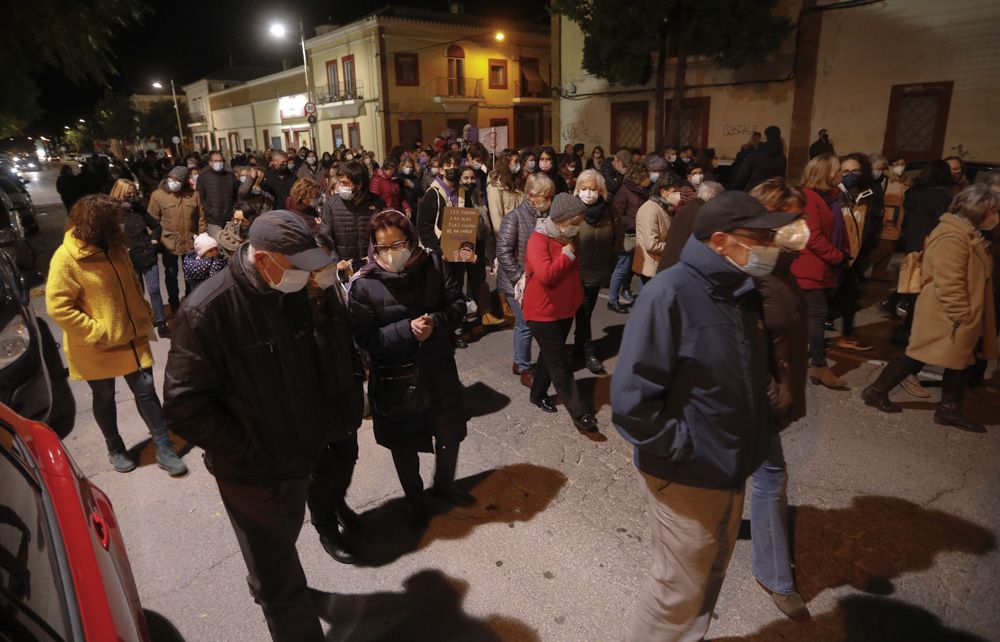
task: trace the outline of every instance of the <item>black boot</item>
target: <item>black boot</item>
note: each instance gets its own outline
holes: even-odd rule
[[[601,361],[597,358],[595,350],[592,343],[588,342],[584,347],[585,361],[585,367],[594,375],[606,373],[604,367]]]
[[[911,373],[911,369],[906,362],[901,359],[895,359],[887,364],[874,383],[862,390],[861,396],[866,404],[886,413],[897,413],[902,412],[902,408],[890,400],[888,395],[889,391],[904,380]]]
[[[961,404],[964,394],[968,371],[945,369],[942,379],[942,387],[941,400],[934,414],[934,420],[936,424],[956,427],[969,432],[983,433],[987,431],[981,423],[970,420],[961,415]]]
[[[452,446],[438,445],[436,450],[434,483],[432,490],[432,494],[457,506],[469,506],[476,503],[475,497],[455,486],[454,481],[457,465],[459,446],[456,444]]]
[[[128,453],[124,443],[120,436],[116,436],[113,440],[107,442],[109,460],[113,467],[117,472],[124,473],[132,471],[137,467],[137,463]]]
[[[423,482],[419,472],[419,457],[416,451],[400,449],[391,449],[394,465],[405,496],[409,514],[408,519],[410,526],[417,530],[424,530],[429,523],[430,515],[425,502]]]
[[[339,562],[345,564],[354,564],[359,561],[360,556],[350,543],[347,541],[339,531],[336,522],[323,525],[316,525],[321,544],[326,552],[334,559]]]
[[[334,510],[337,520],[343,529],[348,532],[356,532],[362,530],[362,525],[359,515],[349,507],[344,499],[340,499],[335,505]]]

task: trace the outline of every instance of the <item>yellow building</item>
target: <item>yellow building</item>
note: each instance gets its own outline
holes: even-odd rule
[[[807,0],[783,0],[775,11],[790,18],[798,29],[766,63],[733,71],[722,68],[705,56],[689,56],[685,99],[678,143],[715,148],[722,157],[733,157],[753,132],[774,124],[781,128],[789,149],[789,175],[796,176],[806,161],[808,148],[820,129],[827,129],[837,152],[900,153],[910,160],[926,160],[954,154],[979,162],[1000,162],[1000,132],[992,124],[991,111],[1000,81],[1000,64],[993,52],[1000,15],[1000,4],[994,0],[881,0],[872,2]],[[557,79],[560,90],[558,125],[560,143],[601,144],[609,154],[621,146],[653,152],[654,87],[613,87],[582,68],[583,36],[576,24],[561,16],[553,23],[552,40],[560,61]],[[668,101],[675,58],[667,71]]]

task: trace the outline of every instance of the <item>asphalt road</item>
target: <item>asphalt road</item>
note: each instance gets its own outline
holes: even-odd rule
[[[493,332],[457,355],[471,418],[458,473],[479,501],[472,509],[441,509],[424,534],[406,528],[398,484],[388,453],[374,443],[368,422],[361,432],[361,455],[348,501],[363,515],[367,533],[359,543],[368,561],[352,568],[327,558],[307,521],[298,543],[301,560],[329,626],[329,640],[480,640],[576,642],[620,640],[648,563],[648,531],[629,449],[610,426],[609,377],[577,371],[585,392],[595,395],[601,434],[589,439],[573,429],[566,414],[546,415],[527,403],[527,390],[510,374],[511,332]],[[966,412],[989,425],[988,434],[969,434],[932,423],[933,401],[917,401],[899,390],[892,394],[907,409],[899,415],[882,415],[862,404],[857,394],[894,350],[887,345],[889,324],[868,307],[859,317],[859,334],[878,346],[865,356],[833,352],[832,367],[850,383],[850,393],[809,386],[808,416],[782,433],[787,462],[797,582],[814,618],[800,625],[785,619],[750,574],[749,527],[741,534],[708,637],[718,640],[894,641],[1000,639],[1000,561],[995,540],[1000,524],[1000,398],[969,399]],[[195,448],[184,457],[192,473],[173,480],[156,467],[148,437],[126,386],[119,379],[119,421],[126,443],[141,450],[142,467],[126,475],[112,471],[90,409],[90,391],[81,381],[73,384],[81,413],[66,446],[79,465],[114,501],[142,600],[160,629],[173,627],[183,640],[267,640],[265,621],[246,590],[244,565],[214,484]],[[627,319],[599,307],[593,323],[609,373],[614,370],[616,345]],[[37,247],[55,247],[62,229],[61,207],[45,207],[48,217]],[[43,172],[30,187],[39,206],[52,201],[54,172]],[[161,386],[169,342],[155,342],[156,380]],[[873,284],[865,305],[875,302],[884,284]],[[434,464],[423,458],[425,481]]]

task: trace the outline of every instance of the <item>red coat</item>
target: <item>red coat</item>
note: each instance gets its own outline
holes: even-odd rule
[[[555,321],[574,317],[583,301],[583,290],[578,258],[569,258],[563,251],[563,243],[537,230],[530,236],[526,250],[526,263],[525,267],[526,283],[522,306],[524,319],[531,321]]]
[[[792,263],[791,270],[800,288],[804,290],[812,290],[836,287],[838,280],[838,273],[835,267],[842,262],[846,254],[848,240],[845,233],[838,249],[832,241],[835,222],[834,216],[841,216],[840,212],[833,213],[822,196],[812,189],[802,188],[806,198],[805,216],[810,233],[810,237],[806,247]]]
[[[386,175],[382,169],[378,169],[372,176],[370,183],[369,191],[382,199],[387,209],[401,210],[401,190],[399,184]]]

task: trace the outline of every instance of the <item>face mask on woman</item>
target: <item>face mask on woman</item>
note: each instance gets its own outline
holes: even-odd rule
[[[843,186],[849,190],[854,188],[858,186],[860,181],[860,175],[852,173],[845,173],[842,178],[841,182]]]
[[[410,175],[412,172],[413,168],[409,166],[405,166],[401,168],[401,171],[403,175]]]
[[[174,179],[168,179],[166,182],[166,187],[167,191],[171,192],[175,192],[179,190],[181,186],[181,182]]]
[[[400,272],[406,265],[412,255],[412,250],[409,248],[403,248],[398,250],[390,249],[379,254],[379,259],[389,271],[396,273]]]
[[[697,187],[702,183],[704,178],[702,174],[694,174],[690,176],[690,180],[691,184]]]
[[[513,163],[510,167],[512,174],[516,174],[520,171],[521,167],[520,163]]]
[[[880,169],[876,169],[872,171],[872,173],[873,179],[878,180],[882,177],[884,171]]]
[[[581,201],[582,201],[587,205],[591,205],[596,202],[599,196],[599,191],[591,189],[586,189],[580,191],[578,195]]]
[[[525,163],[525,169],[530,172],[534,170],[535,168],[535,162],[534,160],[530,160]]]
[[[548,159],[544,159],[539,162],[539,169],[544,172],[548,172],[552,167],[552,161]]]
[[[660,176],[661,174],[658,172],[650,172],[649,177],[651,182],[655,182]]]
[[[665,200],[671,207],[675,207],[680,204],[681,200],[681,196],[680,192],[671,192],[666,196]]]
[[[897,177],[901,177],[905,171],[905,165],[897,165],[892,167],[892,171]]]
[[[340,198],[345,201],[349,201],[353,200],[354,192],[353,188],[342,186],[337,187],[337,193]]]

